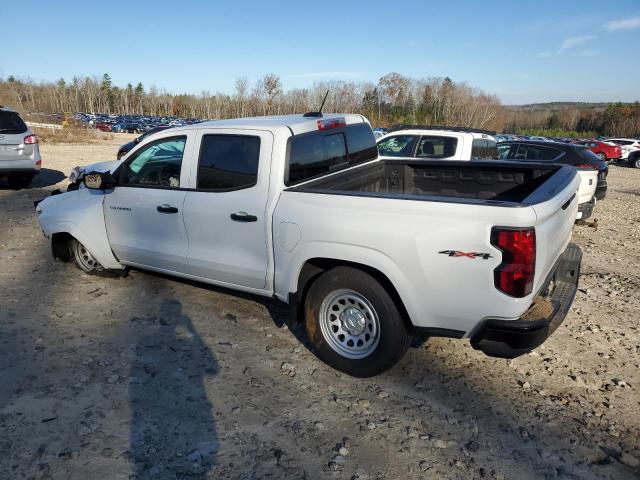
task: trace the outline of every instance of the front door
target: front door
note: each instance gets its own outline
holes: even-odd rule
[[[190,135],[170,135],[167,131],[163,137],[140,147],[118,170],[118,184],[113,191],[105,195],[104,210],[105,220],[110,244],[117,258],[124,263],[146,266],[172,271],[186,273],[188,268],[187,255],[188,243],[183,214],[185,191],[180,188],[189,169],[183,159],[188,157]]]
[[[251,130],[226,131],[220,130],[205,131],[200,133],[196,143],[198,163],[191,176],[196,178],[193,190],[187,191],[184,206],[184,220],[189,236],[189,261],[191,273],[200,277],[229,284],[258,289],[265,289],[268,264],[266,204],[269,192],[269,177],[273,137],[270,132]]]

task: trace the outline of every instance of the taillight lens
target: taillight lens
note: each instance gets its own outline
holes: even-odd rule
[[[36,144],[38,143],[38,139],[37,135],[33,134],[32,135],[26,136],[24,139],[24,143],[27,144]]]
[[[575,166],[578,167],[576,168],[583,169],[598,170],[598,167],[599,166],[586,163],[581,164]]]
[[[519,298],[524,297],[531,293],[533,286],[535,270],[535,261],[536,247],[535,232],[534,228],[524,229],[509,229],[493,228],[490,243],[502,251],[502,263],[494,270],[494,282],[497,289],[508,295]]]

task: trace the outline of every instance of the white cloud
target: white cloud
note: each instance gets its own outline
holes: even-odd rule
[[[587,57],[594,57],[599,55],[602,51],[598,49],[588,49],[590,50],[586,50],[578,51],[573,54],[574,56]]]
[[[585,36],[578,36],[565,38],[563,42],[558,50],[557,54],[560,55],[566,51],[571,49],[595,39],[597,37],[592,35]]]
[[[622,20],[617,20],[608,22],[605,26],[608,30],[614,31],[621,30],[626,30],[640,28],[640,16],[634,17]]]

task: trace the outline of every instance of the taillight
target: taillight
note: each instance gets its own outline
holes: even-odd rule
[[[37,160],[36,163],[36,170],[41,170],[42,163],[41,160]]]
[[[524,297],[531,293],[533,287],[535,268],[535,259],[536,247],[535,232],[534,228],[522,229],[505,229],[493,227],[491,237],[491,244],[502,251],[502,263],[494,270],[494,283],[497,289],[508,295],[515,297]]]
[[[584,169],[598,170],[598,167],[599,166],[586,163],[581,164],[575,166],[577,167],[575,168]]]
[[[318,129],[321,130],[326,130],[335,128],[346,127],[346,119],[343,117],[338,117],[334,118],[324,119],[317,121]]]
[[[27,144],[36,144],[38,143],[38,139],[37,135],[33,134],[32,135],[26,136],[24,139],[24,143]]]

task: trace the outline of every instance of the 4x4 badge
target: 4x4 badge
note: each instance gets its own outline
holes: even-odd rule
[[[488,253],[468,252],[457,251],[451,250],[444,250],[437,253],[444,254],[450,257],[466,257],[472,259],[478,258],[487,259],[492,258],[492,255]]]

